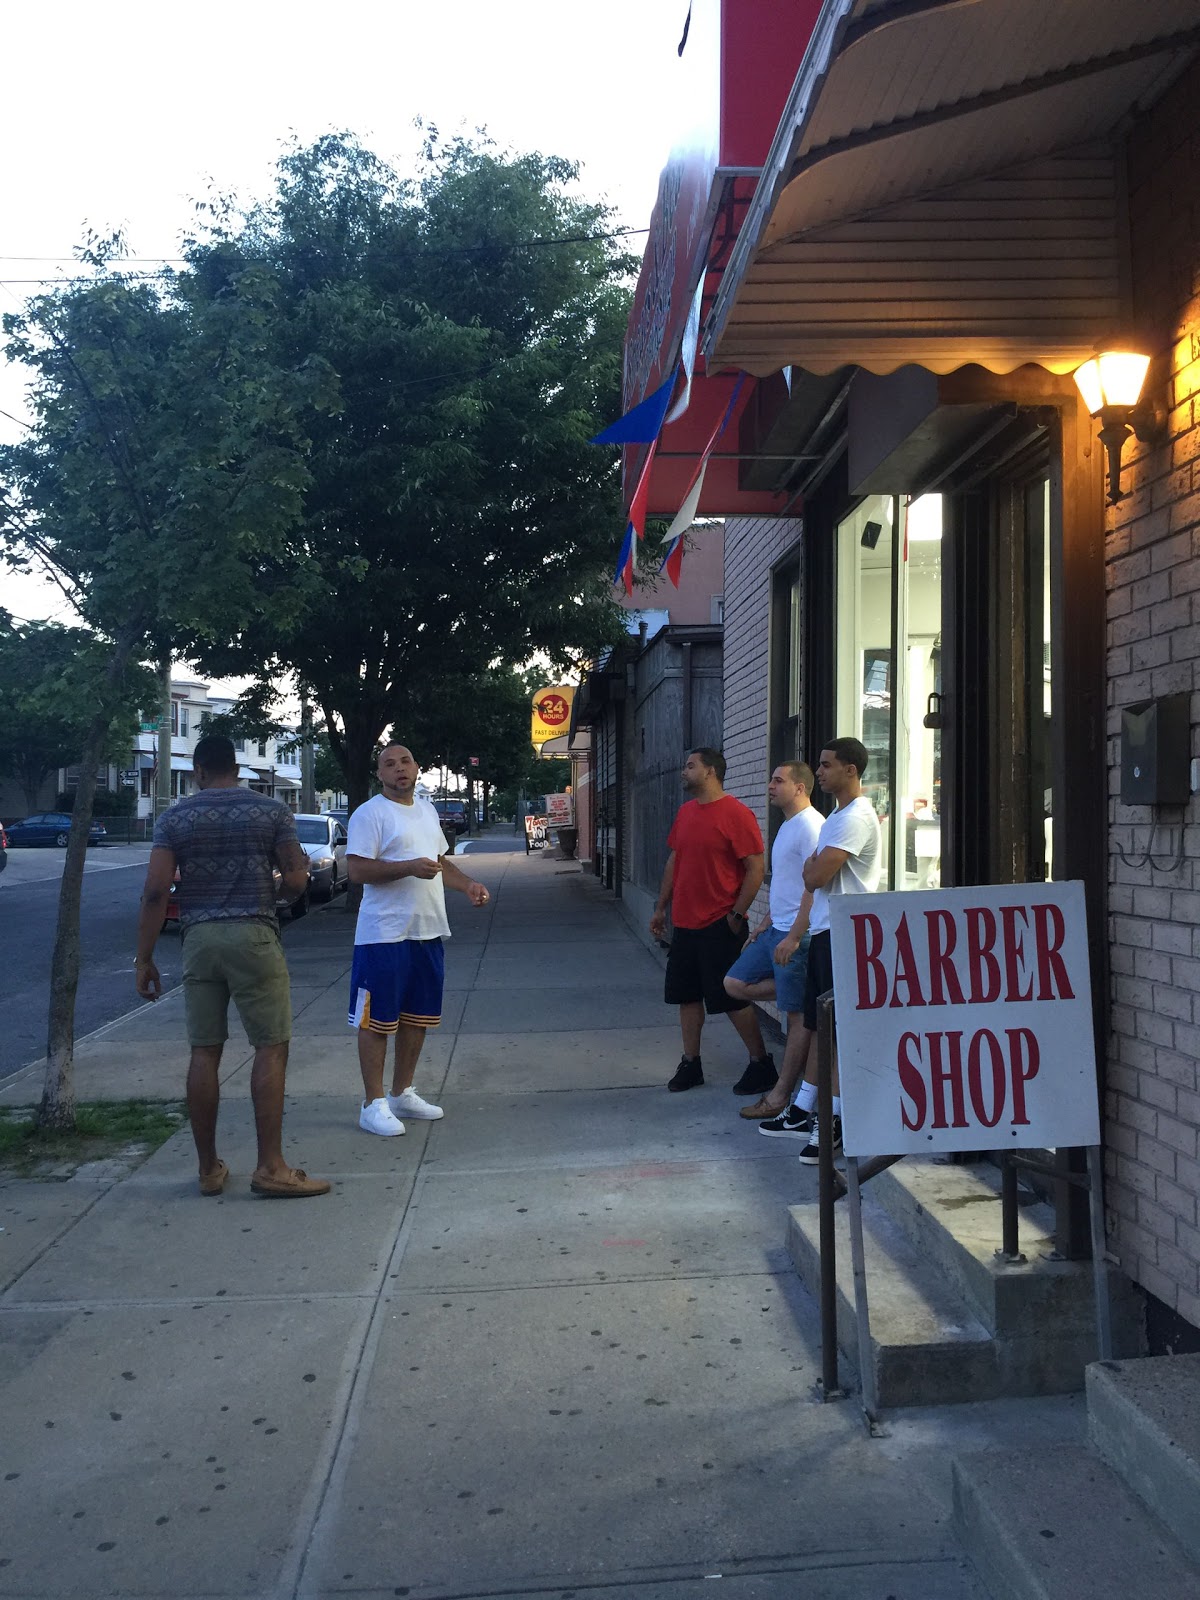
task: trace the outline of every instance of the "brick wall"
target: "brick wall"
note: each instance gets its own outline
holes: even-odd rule
[[[1120,804],[1119,710],[1133,701],[1183,690],[1191,694],[1192,755],[1200,755],[1200,285],[1200,117],[1200,66],[1193,65],[1134,131],[1128,144],[1134,308],[1138,327],[1165,356],[1158,382],[1168,408],[1168,439],[1161,445],[1128,444],[1123,482],[1130,494],[1112,513],[1107,543],[1108,703],[1110,822],[1110,939],[1112,1012],[1107,1071],[1107,1196],[1111,1245],[1125,1272],[1190,1323],[1200,1326],[1200,803],[1194,798],[1183,813],[1182,862],[1174,866],[1181,825],[1178,810],[1163,814],[1151,860],[1145,860],[1153,818],[1148,808]]]
[[[725,523],[724,752],[728,764],[724,787],[753,809],[766,838],[767,826],[766,782],[769,775],[769,642],[771,599],[771,569],[798,541],[803,524],[797,519],[761,518],[727,518]],[[766,913],[766,888],[760,894],[751,913],[752,922]]]

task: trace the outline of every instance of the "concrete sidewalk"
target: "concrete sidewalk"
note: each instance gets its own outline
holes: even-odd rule
[[[493,891],[480,913],[453,895],[445,1021],[427,1044],[416,1087],[446,1107],[445,1119],[384,1141],[357,1131],[360,1085],[345,1011],[354,922],[336,905],[300,923],[287,939],[296,1017],[284,1143],[290,1160],[336,1180],[331,1197],[287,1204],[253,1198],[249,1049],[236,1024],[226,1054],[220,1148],[235,1175],[221,1200],[201,1200],[186,1129],[120,1183],[8,1183],[0,1198],[0,1596],[542,1596],[691,1600],[718,1590],[736,1600],[979,1600],[984,1594],[950,1533],[950,1455],[959,1450],[1083,1437],[1080,1397],[896,1414],[885,1440],[868,1438],[855,1400],[819,1405],[817,1317],[784,1252],[785,1204],[812,1196],[816,1175],[740,1119],[730,1088],[742,1066],[732,1029],[720,1021],[705,1031],[706,1087],[677,1097],[663,1088],[680,1055],[674,1016],[661,1004],[661,967],[625,925],[618,905],[573,863],[523,855],[506,834],[476,840],[462,864]],[[185,1050],[179,993],[114,1023],[79,1048],[79,1097],[181,1096]],[[37,1098],[39,1079],[6,1085],[6,1103]]]

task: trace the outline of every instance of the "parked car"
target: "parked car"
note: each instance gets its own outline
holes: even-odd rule
[[[6,832],[2,824],[0,824],[0,872],[3,872],[7,864],[7,839]]]
[[[63,812],[45,812],[32,815],[9,826],[7,830],[9,844],[17,846],[56,845],[64,848],[67,844],[71,823],[71,814]],[[93,820],[90,825],[87,841],[89,845],[104,843],[107,839],[107,830],[101,821]]]
[[[309,891],[317,899],[330,900],[338,889],[349,885],[345,863],[347,837],[345,825],[334,815],[297,814],[295,820],[299,840],[309,859]]]
[[[464,801],[455,799],[434,800],[434,805],[442,822],[443,830],[451,840],[459,834],[470,833],[471,827],[469,812]]]
[[[348,808],[335,808],[323,814],[340,822],[344,829],[348,822],[349,812]]]

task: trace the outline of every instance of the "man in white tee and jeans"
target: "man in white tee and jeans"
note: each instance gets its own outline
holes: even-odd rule
[[[478,908],[489,903],[487,888],[466,876],[448,857],[449,847],[433,804],[414,793],[420,767],[404,745],[388,744],[380,754],[377,773],[383,792],[357,808],[349,818],[346,862],[350,880],[364,886],[355,935],[349,1022],[357,1031],[359,1062],[365,1090],[358,1124],[364,1131],[387,1137],[404,1134],[403,1118],[435,1120],[444,1114],[411,1087],[427,1029],[440,1025],[444,974],[443,940],[450,934],[445,908],[444,885],[460,891]],[[383,1094],[388,1035],[395,1036],[392,1094]]]
[[[833,972],[830,933],[829,899],[835,894],[868,893],[877,890],[882,868],[881,832],[874,806],[861,789],[869,754],[858,738],[837,738],[822,749],[815,775],[821,790],[836,802],[836,808],[823,822],[816,849],[803,866],[803,882],[813,897],[809,923],[810,938],[804,1019],[807,1029],[816,1032],[818,997],[833,987]],[[806,1166],[818,1161],[815,1053],[811,1059],[792,1106],[785,1115],[794,1131],[808,1136],[798,1160]],[[841,1106],[835,1068],[833,1108],[833,1147],[836,1153],[841,1143]]]
[[[732,997],[749,1003],[773,998],[787,1017],[786,1049],[777,1084],[739,1114],[743,1118],[769,1124],[781,1121],[806,1062],[810,1038],[803,1021],[809,941],[808,924],[811,899],[803,884],[803,865],[814,851],[824,818],[810,802],[816,779],[810,767],[801,762],[783,762],[774,769],[768,783],[768,799],[785,817],[772,842],[768,913],[727,973],[723,984]]]

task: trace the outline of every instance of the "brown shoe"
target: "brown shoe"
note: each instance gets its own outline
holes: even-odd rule
[[[257,1172],[252,1176],[250,1186],[253,1192],[265,1197],[306,1197],[322,1195],[330,1192],[331,1184],[328,1180],[310,1179],[302,1169],[290,1169],[281,1173],[265,1174]]]
[[[219,1196],[222,1192],[229,1174],[229,1168],[223,1160],[218,1160],[217,1166],[210,1173],[200,1176],[199,1183],[200,1193],[204,1196]]]
[[[780,1114],[784,1107],[772,1105],[765,1094],[753,1104],[739,1108],[739,1115],[742,1119],[761,1121],[770,1119]]]

